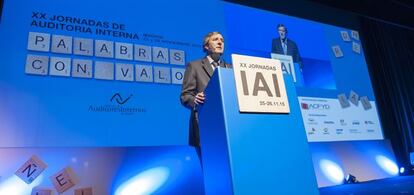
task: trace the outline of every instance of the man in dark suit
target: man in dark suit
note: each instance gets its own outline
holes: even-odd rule
[[[223,62],[225,61],[221,59],[224,49],[224,39],[222,35],[218,32],[210,32],[204,37],[203,46],[203,51],[207,54],[204,58],[190,62],[187,64],[183,80],[181,93],[180,98],[182,104],[191,110],[190,126],[189,135],[189,144],[198,148],[198,153],[200,146],[200,140],[198,123],[198,119],[197,106],[203,104],[205,100],[204,90],[208,83],[213,73],[215,68],[219,66],[227,68],[232,66]]]
[[[287,55],[288,55],[292,56],[293,60],[294,63],[298,63],[301,71],[302,71],[303,67],[302,60],[297,46],[295,42],[287,38],[287,28],[282,24],[278,24],[277,28],[279,36],[278,38],[272,40],[272,53]]]

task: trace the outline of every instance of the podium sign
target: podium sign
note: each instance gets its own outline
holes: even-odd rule
[[[249,112],[272,113],[288,113],[290,112],[288,100],[284,81],[280,61],[273,59],[263,58],[232,54],[232,60],[238,100],[240,112]]]

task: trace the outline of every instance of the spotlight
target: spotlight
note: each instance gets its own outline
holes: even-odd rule
[[[115,195],[120,195],[143,194],[152,194],[167,182],[167,180],[170,174],[170,170],[166,167],[162,166],[158,167],[157,167],[146,170],[137,175],[125,182],[121,184],[121,186],[116,189]]]
[[[397,164],[391,159],[385,156],[381,155],[377,155],[376,157],[376,161],[381,168],[387,173],[391,176],[397,176],[399,172],[399,168]]]
[[[344,179],[344,174],[342,169],[336,162],[326,159],[322,159],[319,164],[320,168],[321,169],[323,174],[332,182],[338,184],[342,184]]]
[[[400,167],[399,172],[401,174],[403,174],[405,172],[405,168],[404,167]]]
[[[358,181],[355,176],[354,176],[350,174],[349,174],[345,177],[344,182],[344,184],[347,184],[358,183]]]

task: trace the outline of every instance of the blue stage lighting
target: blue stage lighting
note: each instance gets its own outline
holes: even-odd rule
[[[344,174],[342,168],[336,163],[330,160],[324,159],[322,159],[319,163],[320,168],[326,177],[331,181],[337,184],[341,184],[343,182],[344,178]]]
[[[404,167],[400,167],[399,172],[401,174],[403,174],[405,172],[405,168]]]
[[[399,170],[397,164],[393,161],[386,157],[382,155],[377,155],[376,157],[376,161],[381,168],[389,174],[394,176],[398,175]]]
[[[0,182],[0,195],[14,195],[27,194],[31,194],[32,188],[33,188],[39,185],[43,180],[43,176],[41,175],[37,178],[30,184],[29,185],[24,182],[19,178],[17,176],[13,175],[13,176]]]
[[[116,189],[115,195],[132,195],[151,194],[153,193],[163,185],[167,180],[170,174],[170,170],[166,167],[161,166],[163,167],[157,167],[146,170],[137,175],[125,182]]]

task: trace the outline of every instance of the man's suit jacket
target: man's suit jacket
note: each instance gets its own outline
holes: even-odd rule
[[[299,64],[299,65],[302,70],[302,60],[297,46],[295,42],[287,38],[287,55],[293,56],[292,57],[294,62]],[[285,55],[283,49],[280,38],[277,38],[272,40],[272,53],[282,54]]]
[[[181,93],[180,98],[182,104],[191,110],[189,137],[189,144],[193,146],[200,146],[200,141],[198,123],[198,116],[197,109],[194,103],[194,100],[197,93],[204,91],[214,71],[207,57],[199,60],[193,61],[188,63],[186,68],[183,80]],[[220,67],[232,68],[230,64],[225,64],[222,59]]]

